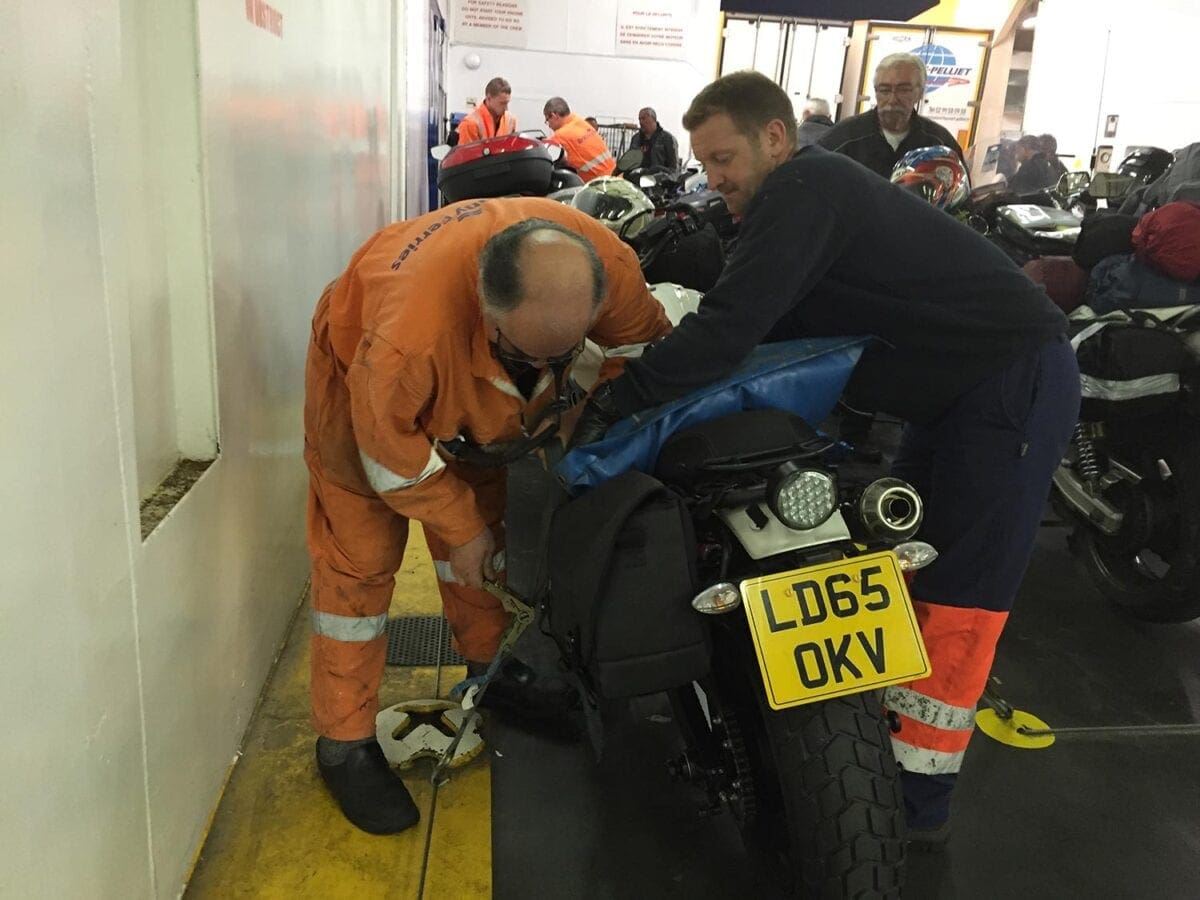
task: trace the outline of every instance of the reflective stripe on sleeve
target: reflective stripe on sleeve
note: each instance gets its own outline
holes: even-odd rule
[[[517,398],[523,401],[525,399],[518,388],[510,381],[496,377],[489,379],[490,383],[495,387],[504,393]]]
[[[347,642],[364,642],[374,640],[383,634],[386,626],[386,613],[381,615],[361,617],[344,616],[313,610],[311,616],[311,626],[314,633],[335,640]]]
[[[360,450],[360,456],[369,484],[378,493],[382,493],[410,488],[431,477],[445,468],[446,463],[438,454],[435,448],[431,447],[429,460],[423,470],[414,478],[407,478],[389,469]]]
[[[437,579],[443,583],[450,584],[460,584],[461,582],[456,578],[448,561],[438,560],[434,560],[433,563]],[[506,562],[505,551],[501,550],[496,552],[493,558],[493,566],[496,572],[500,572],[504,571]]]
[[[618,358],[637,358],[642,355],[649,342],[622,345],[603,349],[603,355],[605,359]]]
[[[930,726],[945,730],[973,730],[975,710],[945,703],[906,687],[895,686],[886,688],[883,698],[883,705],[888,709]]]

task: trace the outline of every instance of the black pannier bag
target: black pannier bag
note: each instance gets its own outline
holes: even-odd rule
[[[1187,345],[1186,334],[1147,315],[1135,313],[1126,320],[1089,322],[1073,339],[1081,378],[1081,419],[1088,421],[1130,419],[1167,411],[1177,404],[1181,395],[1182,377],[1198,369],[1197,358]]]
[[[580,669],[600,696],[613,699],[657,692],[703,677],[709,671],[710,645],[707,627],[690,605],[697,588],[695,539],[689,514],[681,499],[650,475],[630,470],[556,510],[550,535],[550,598],[547,609],[548,628],[564,656]]]
[[[1104,258],[1115,255],[1127,255],[1133,253],[1132,233],[1139,220],[1137,216],[1114,213],[1106,211],[1098,211],[1083,218],[1072,253],[1073,260],[1082,268],[1090,270]]]

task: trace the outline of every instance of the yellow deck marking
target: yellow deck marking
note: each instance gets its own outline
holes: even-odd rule
[[[390,898],[417,900],[432,794],[427,763],[403,775],[422,814],[422,822],[400,835],[382,837],[365,834],[347,823],[319,779],[314,762],[314,737],[308,722],[308,615],[302,610],[247,738],[245,752],[230,778],[186,893],[193,898],[261,897]],[[490,747],[478,759],[452,774],[452,780],[440,789],[433,830],[424,899],[491,897]],[[405,564],[398,575],[391,615],[427,615],[441,612],[430,558],[420,531],[414,527]],[[434,668],[387,668],[381,690],[381,704],[434,696],[438,691]],[[461,666],[442,669],[440,696],[464,676]]]
[[[1031,713],[1014,709],[1011,718],[1005,719],[998,716],[994,709],[979,710],[976,714],[976,724],[984,734],[1006,745],[1020,749],[1044,749],[1054,744],[1056,738],[1052,735],[1027,735],[1018,730],[1023,727],[1034,730],[1046,730],[1049,726]]]

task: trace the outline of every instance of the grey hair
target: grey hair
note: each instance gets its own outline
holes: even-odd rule
[[[903,65],[917,68],[920,75],[920,90],[923,95],[926,84],[927,74],[925,62],[921,57],[910,53],[893,53],[883,58],[876,67],[875,75],[876,81],[880,71]]]
[[[821,98],[809,98],[804,105],[803,110],[812,115],[830,116],[830,107],[828,102]]]
[[[552,114],[562,116],[570,115],[570,108],[566,101],[561,97],[555,96],[546,101],[543,111],[544,116]]]
[[[649,107],[645,107],[639,110],[639,115],[643,112],[648,113],[657,123],[658,119],[657,113],[654,108]]]
[[[579,245],[587,254],[591,269],[593,285],[592,298],[593,307],[598,307],[604,299],[607,289],[607,277],[604,265],[592,243],[585,237],[556,222],[540,218],[529,218],[507,227],[488,240],[479,256],[479,289],[485,305],[495,312],[510,312],[520,305],[525,293],[519,265],[520,254],[526,240],[536,232],[547,230],[563,235]]]

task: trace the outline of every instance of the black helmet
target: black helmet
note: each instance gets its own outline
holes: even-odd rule
[[[1166,172],[1174,161],[1174,155],[1170,152],[1160,148],[1150,147],[1141,147],[1128,154],[1120,164],[1116,174],[1133,176],[1135,186],[1140,184],[1144,185],[1154,182]]]

